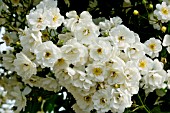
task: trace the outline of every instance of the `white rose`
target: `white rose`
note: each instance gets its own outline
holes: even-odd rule
[[[61,53],[60,49],[54,44],[53,43],[52,41],[48,41],[46,42],[45,42],[41,44],[35,48],[34,52],[36,56],[36,60],[38,63],[39,64],[40,64],[42,68],[46,67],[50,67],[52,68],[55,62],[62,56]]]
[[[21,52],[22,53],[17,53],[16,55],[16,59],[14,61],[15,70],[19,76],[20,76],[24,79],[29,79],[31,76],[36,74],[37,73],[36,64],[31,61],[28,57]]]

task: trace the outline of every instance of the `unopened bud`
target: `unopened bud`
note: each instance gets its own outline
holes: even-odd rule
[[[139,15],[139,14],[138,10],[134,10],[133,13],[135,15]]]
[[[165,33],[167,29],[165,26],[162,26],[161,29],[161,31]]]
[[[39,103],[40,102],[42,101],[42,97],[40,96],[38,99]]]
[[[20,45],[20,42],[16,42],[16,45]]]
[[[153,4],[149,4],[149,9],[153,9]]]
[[[109,33],[108,32],[104,32],[104,36],[107,36],[105,37],[109,36]]]
[[[30,97],[29,100],[32,101],[32,97]]]
[[[165,64],[167,63],[167,59],[163,57],[161,57],[161,62]]]
[[[114,88],[119,88],[121,86],[118,84],[114,84]]]

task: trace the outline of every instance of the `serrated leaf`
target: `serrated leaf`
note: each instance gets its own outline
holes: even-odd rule
[[[98,4],[97,0],[93,0],[95,1],[89,1],[89,7],[86,9],[89,11],[91,11],[95,9],[95,7],[97,11],[98,10],[100,9],[96,8]]]
[[[89,3],[89,7],[92,8],[98,7],[97,6],[98,3],[97,0],[93,0],[95,1],[90,1]]]

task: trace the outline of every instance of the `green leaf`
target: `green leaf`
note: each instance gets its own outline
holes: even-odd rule
[[[128,109],[125,109],[124,113],[130,113],[132,112]]]
[[[166,59],[167,55],[167,51],[166,48],[163,48],[160,55],[161,57],[165,57]]]
[[[162,112],[160,108],[160,106],[157,106],[153,108],[151,112],[154,113],[170,113],[170,112]]]
[[[160,106],[158,106],[154,107],[151,111],[153,112],[151,113],[161,113],[160,108]]]
[[[170,32],[170,22],[168,22],[168,35]]]
[[[156,93],[157,95],[162,97],[163,96],[165,95],[167,91],[164,89],[156,89]]]
[[[70,1],[68,0],[64,0],[65,4],[69,7],[70,7]]]
[[[95,9],[96,8],[96,10],[100,10],[95,7],[97,7],[98,3],[97,0],[93,0],[95,1],[89,1],[89,7],[86,9],[89,11],[91,11]]]

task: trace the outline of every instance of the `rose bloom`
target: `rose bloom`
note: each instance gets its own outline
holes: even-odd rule
[[[16,59],[14,61],[15,70],[19,76],[20,76],[24,79],[28,79],[33,75],[37,73],[36,66],[36,64],[31,61],[26,55],[21,52],[22,53],[17,53],[16,55]]]
[[[42,68],[49,67],[51,67],[52,68],[55,62],[60,58],[61,58],[61,52],[59,48],[54,44],[53,43],[52,41],[49,41],[45,42],[41,44],[35,48],[34,52],[36,56],[36,60],[38,63],[39,64],[40,64]]]

